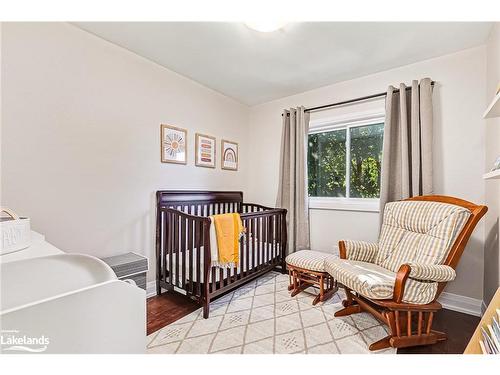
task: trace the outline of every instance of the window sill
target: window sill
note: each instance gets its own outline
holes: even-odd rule
[[[309,209],[315,209],[338,210],[351,211],[374,212],[380,212],[379,203],[379,199],[348,198],[340,198],[318,197],[309,197]]]

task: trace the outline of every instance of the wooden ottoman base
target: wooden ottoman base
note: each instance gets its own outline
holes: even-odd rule
[[[319,293],[314,299],[312,304],[315,305],[319,302],[323,302],[331,298],[338,289],[337,282],[326,272],[321,272],[304,269],[287,264],[287,266],[289,273],[289,285],[288,289],[291,291],[291,297],[293,297],[307,288],[313,286],[319,286]]]

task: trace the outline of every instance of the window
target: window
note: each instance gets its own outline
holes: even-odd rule
[[[308,183],[311,208],[332,208],[357,209],[374,211],[378,210],[378,200],[380,193],[380,178],[384,124],[381,115],[362,120],[324,123],[319,126],[311,126],[308,142]]]

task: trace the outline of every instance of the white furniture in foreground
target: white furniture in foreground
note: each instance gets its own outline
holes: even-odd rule
[[[42,352],[47,353],[144,353],[146,344],[146,322],[145,291],[128,282],[118,280],[111,268],[98,258],[80,254],[66,254],[48,243],[38,234],[34,234],[34,241],[30,248],[0,257],[1,281],[0,320],[2,332],[1,353],[12,353]]]
[[[0,256],[0,263],[4,263],[26,259],[46,256],[48,255],[63,254],[65,253],[45,240],[45,236],[39,233],[32,230],[31,233],[31,246],[22,250],[11,253],[5,254]]]

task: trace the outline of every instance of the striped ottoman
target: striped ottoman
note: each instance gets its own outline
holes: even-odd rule
[[[324,265],[326,259],[335,256],[323,252],[308,250],[301,250],[287,256],[285,260],[288,267],[290,284],[288,288],[291,292],[292,297],[309,287],[314,286],[319,286],[319,293],[313,301],[313,305],[325,301],[333,295],[337,290],[337,283],[326,271]]]

